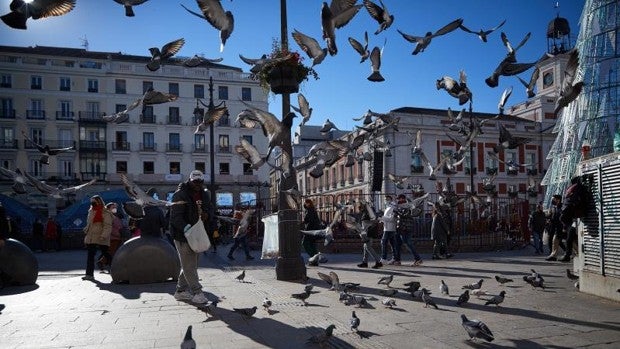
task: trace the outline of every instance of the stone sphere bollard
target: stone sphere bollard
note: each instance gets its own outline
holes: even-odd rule
[[[29,247],[19,241],[10,238],[6,240],[5,246],[0,249],[0,269],[2,280],[5,286],[17,286],[32,285],[36,284],[39,269],[38,262],[34,254]]]
[[[176,251],[168,241],[158,237],[140,236],[131,239],[125,242],[116,252],[113,258],[111,268],[111,274],[113,282],[120,283],[141,284],[163,282],[171,280],[177,281],[180,271],[180,264]]]

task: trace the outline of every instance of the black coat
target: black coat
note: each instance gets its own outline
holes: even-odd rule
[[[172,197],[172,202],[177,202],[182,201],[186,203],[182,204],[175,204],[170,207],[170,232],[174,239],[181,242],[187,242],[184,233],[184,229],[187,224],[194,225],[198,221],[199,215],[198,206],[194,200],[189,182],[181,182]],[[208,234],[212,234],[212,232],[215,227],[215,210],[211,203],[211,196],[209,190],[205,189],[201,192],[202,202],[200,208],[202,212],[201,215],[206,230]]]

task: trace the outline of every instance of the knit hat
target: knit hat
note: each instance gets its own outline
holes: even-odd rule
[[[204,181],[204,177],[203,173],[199,170],[194,170],[190,173],[189,178],[190,179],[188,180],[193,181],[197,180]]]

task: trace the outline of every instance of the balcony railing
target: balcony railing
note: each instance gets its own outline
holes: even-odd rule
[[[167,118],[167,124],[172,125],[181,125],[181,119],[179,115],[168,115]]]
[[[0,87],[3,88],[11,88],[12,86],[12,84],[10,83],[0,83]]]
[[[119,151],[130,151],[130,142],[122,141],[114,141],[116,142],[111,142],[112,150]]]
[[[147,115],[141,114],[140,117],[140,123],[147,124],[155,124],[156,122],[156,116],[154,115]]]
[[[231,151],[230,146],[228,145],[226,146],[218,145],[217,151],[221,153],[230,153]]]
[[[56,111],[56,120],[62,120],[73,121],[74,119],[74,112],[72,111]]]
[[[106,142],[104,141],[92,141],[80,140],[79,143],[80,151],[99,150],[101,150],[105,151],[106,149]]]
[[[15,110],[13,109],[1,109],[0,112],[0,118],[7,119],[15,119]]]
[[[36,90],[40,90],[42,89],[42,85],[40,84],[31,84],[31,89]]]
[[[518,169],[507,169],[507,175],[516,176],[518,173]]]
[[[182,146],[181,144],[171,143],[166,143],[166,151],[169,152],[182,152]]]
[[[102,119],[103,115],[106,115],[102,112],[86,111],[79,111],[78,114],[79,120],[98,121],[102,122],[106,123]]]
[[[207,151],[207,146],[203,144],[193,144],[193,152],[198,153],[206,153]]]
[[[74,147],[75,150],[76,141],[72,140],[42,140],[40,145],[45,145],[50,146],[48,147],[52,149],[61,148]],[[24,149],[36,149],[37,147],[31,142],[27,140],[24,140]]]
[[[140,151],[150,152],[154,152],[157,151],[157,143],[140,143]]]
[[[91,93],[96,93],[98,92],[98,88],[88,88],[88,89],[87,91]]]
[[[17,139],[9,140],[0,139],[0,149],[18,149],[18,141]]]
[[[80,172],[81,177],[82,181],[86,182],[91,180],[96,177],[99,181],[105,181],[106,179],[107,172]]]
[[[527,174],[533,176],[539,175],[538,174],[538,170],[536,169],[527,169]]]
[[[43,110],[27,110],[26,113],[26,118],[32,120],[45,120],[46,118],[46,112]]]

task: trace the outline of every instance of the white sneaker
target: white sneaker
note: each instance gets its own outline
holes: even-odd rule
[[[194,303],[199,304],[203,304],[208,302],[207,298],[205,297],[203,292],[201,290],[200,292],[196,294],[191,298],[191,302]]]
[[[174,293],[174,298],[179,301],[187,301],[192,300],[192,296],[193,297],[191,293],[187,291],[183,291],[179,292],[178,291]]]

